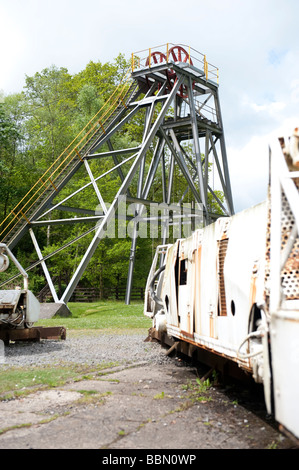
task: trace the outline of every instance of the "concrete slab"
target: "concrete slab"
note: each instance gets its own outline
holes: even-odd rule
[[[71,313],[69,309],[66,304],[62,303],[44,303],[40,304],[40,319],[48,319],[53,317],[56,315],[63,316],[61,317],[66,317],[71,316]]]

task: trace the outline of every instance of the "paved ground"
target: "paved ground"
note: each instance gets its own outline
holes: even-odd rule
[[[114,450],[143,449],[182,451],[188,452],[193,449],[294,449],[294,443],[282,435],[265,415],[262,405],[252,404],[252,393],[244,388],[236,394],[231,393],[233,389],[215,386],[205,391],[198,388],[198,370],[175,358],[165,364],[151,365],[145,362],[106,370],[104,373],[76,382],[72,382],[62,387],[33,393],[23,398],[0,402],[0,449],[95,449],[110,450],[112,454]]]

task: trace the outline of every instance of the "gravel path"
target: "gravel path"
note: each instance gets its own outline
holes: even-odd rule
[[[170,360],[165,354],[165,350],[163,350],[159,344],[151,342],[145,342],[147,334],[145,332],[133,334],[131,332],[119,334],[109,334],[96,330],[90,330],[86,332],[72,331],[71,333],[67,332],[66,340],[43,340],[40,342],[21,342],[11,343],[5,347],[4,356],[4,363],[0,365],[0,370],[7,367],[15,366],[19,367],[62,364],[63,363],[93,364],[108,363],[128,364],[138,362],[156,363],[161,364]]]

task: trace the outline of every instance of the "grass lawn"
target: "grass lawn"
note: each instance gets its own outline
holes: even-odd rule
[[[143,315],[143,302],[132,302],[129,306],[121,301],[100,301],[91,303],[68,303],[68,307],[72,314],[70,317],[57,317],[49,319],[43,319],[34,324],[37,326],[54,326],[58,325],[63,326],[69,330],[96,329],[106,330],[117,329],[126,330],[145,329],[151,328],[152,320]]]

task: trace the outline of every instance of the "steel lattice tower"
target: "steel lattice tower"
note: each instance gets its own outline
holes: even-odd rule
[[[0,226],[0,240],[13,249],[24,235],[29,231],[39,259],[30,268],[41,264],[54,301],[61,304],[68,302],[97,247],[105,235],[107,227],[119,209],[120,202],[125,198],[127,203],[136,203],[135,218],[136,222],[132,241],[127,284],[126,303],[130,303],[138,229],[138,217],[142,217],[143,208],[153,203],[160,203],[167,209],[180,207],[182,201],[171,202],[174,180],[174,167],[178,167],[186,184],[186,191],[191,193],[194,201],[202,208],[203,221],[206,226],[220,216],[211,209],[213,200],[221,209],[223,214],[229,216],[234,213],[218,88],[218,70],[206,61],[206,57],[192,49],[181,46],[170,47],[168,43],[162,50],[152,49],[144,52],[145,58],[132,53],[132,68],[128,77],[119,87],[109,101],[56,161]],[[93,224],[88,233],[95,231],[94,236],[63,294],[59,300],[46,264],[48,257],[43,257],[34,233],[35,228],[41,226],[88,223]],[[138,117],[143,120],[143,137],[137,146],[114,150],[112,140],[132,120]],[[70,205],[68,201],[86,187],[93,188],[101,208],[101,212]],[[117,172],[120,183],[116,193],[111,201],[105,201],[105,195],[100,192],[97,182],[111,172]],[[86,170],[88,182],[65,198],[61,192],[70,185],[73,177],[82,168]],[[113,165],[105,174],[93,174],[89,162],[98,158],[111,160]],[[224,198],[222,201],[209,183],[208,173],[211,162]],[[157,177],[161,178],[162,190],[162,201],[150,200],[150,194]],[[52,218],[58,209],[67,213],[78,213],[84,216],[59,219]],[[192,154],[183,146],[186,142],[192,147]],[[69,241],[61,250],[73,243]],[[170,222],[167,218],[165,227]],[[108,151],[102,150],[108,146]]]

